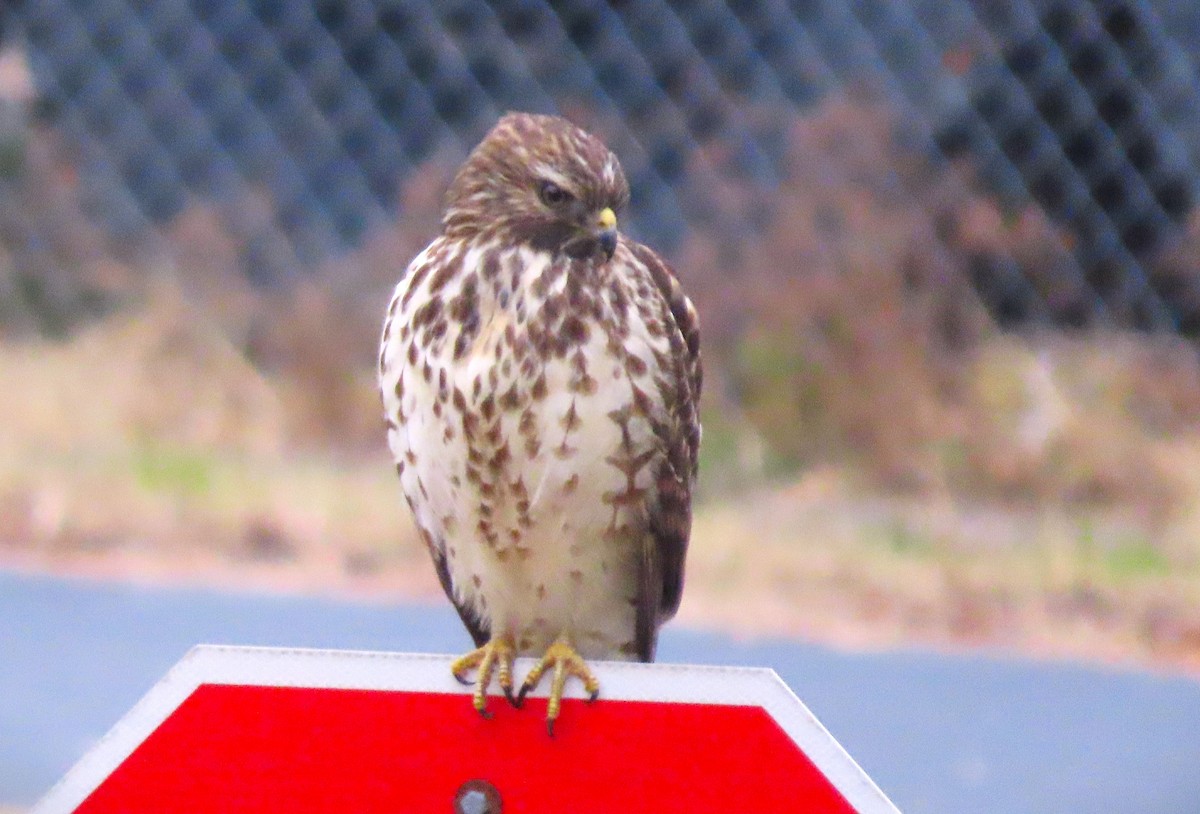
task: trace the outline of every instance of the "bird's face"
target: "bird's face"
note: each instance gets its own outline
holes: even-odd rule
[[[481,233],[493,234],[536,249],[565,254],[578,259],[595,258],[602,261],[611,258],[618,241],[617,214],[628,200],[628,186],[618,160],[601,142],[562,118],[519,113],[506,115],[471,154],[453,182],[447,196],[447,210],[443,222],[446,231],[466,235]]]

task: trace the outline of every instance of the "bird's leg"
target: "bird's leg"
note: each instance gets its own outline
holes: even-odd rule
[[[487,690],[493,674],[497,672],[497,682],[507,698],[515,705],[520,705],[514,700],[512,669],[517,652],[512,637],[506,634],[490,638],[485,645],[458,658],[451,665],[451,670],[455,678],[461,683],[469,686],[473,683],[466,675],[472,668],[478,668],[474,684],[473,706],[485,719],[493,716],[487,709]]]
[[[521,687],[517,697],[519,703],[523,701],[526,695],[537,686],[546,670],[553,666],[552,680],[546,715],[547,727],[550,736],[554,735],[554,726],[560,712],[563,692],[568,678],[574,676],[582,680],[585,689],[589,695],[589,702],[594,702],[599,696],[599,682],[573,647],[568,637],[564,632],[549,646],[541,659],[528,673]]]

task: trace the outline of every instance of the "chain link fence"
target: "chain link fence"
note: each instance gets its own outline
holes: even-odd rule
[[[1001,323],[1107,324],[1195,334],[1200,328],[1200,296],[1194,276],[1161,259],[1186,242],[1200,148],[1197,84],[1200,8],[1182,0],[974,3],[963,0],[740,2],[643,0],[605,5],[583,2],[373,2],[50,0],[28,0],[8,7],[3,33],[10,73],[3,104],[3,311],[65,312],[98,306],[82,266],[147,248],[192,205],[212,207],[237,244],[239,273],[265,286],[301,277],[405,216],[403,185],[428,161],[458,161],[504,109],[563,110],[602,132],[623,158],[633,185],[632,231],[673,252],[695,231],[717,236],[721,246],[753,246],[798,173],[836,187],[847,168],[796,169],[830,160],[817,152],[796,156],[788,129],[852,90],[872,93],[898,137],[878,162],[926,161],[932,173],[951,163],[971,165],[973,179],[1009,216],[1033,204],[1069,250],[1044,269],[1000,249],[962,266],[972,288]],[[898,205],[924,207],[929,238],[956,247],[933,206],[902,187]]]
[[[436,232],[443,188],[458,163],[505,109],[562,112],[602,137],[622,159],[634,193],[622,226],[671,257],[701,311],[710,384],[706,445],[712,456],[761,448],[792,469],[854,450],[890,483],[922,485],[961,471],[1006,494],[1037,489],[1058,460],[1062,474],[1047,493],[1135,493],[1154,438],[1200,414],[1200,390],[1184,357],[1200,329],[1200,221],[1192,214],[1200,155],[1200,6],[1181,0],[870,0],[565,2],[209,0],[24,0],[6,7],[0,45],[0,330],[6,336],[61,335],[143,296],[148,282],[168,277],[259,369],[286,368],[326,437],[377,446],[376,409],[369,374],[381,307],[408,259]],[[1113,453],[1112,433],[1076,440],[1062,405],[1062,377],[1115,376],[1086,354],[1066,366],[1009,360],[995,373],[996,337],[1014,333],[1063,336],[1154,336],[1159,350],[1121,349],[1128,389],[1158,401],[1113,409],[1134,416],[1126,455]],[[745,471],[771,470],[760,454]],[[1022,392],[1012,405],[994,394]]]

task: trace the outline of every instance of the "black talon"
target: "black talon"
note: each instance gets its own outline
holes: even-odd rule
[[[478,710],[478,712],[483,719],[487,720],[491,720],[494,716],[492,712],[485,707]]]
[[[472,680],[459,675],[456,673],[451,673],[454,677],[461,685],[466,686],[473,686],[474,682]]]
[[[519,710],[523,705],[524,698],[524,694],[515,695],[511,687],[505,687],[503,690],[506,698],[512,707]]]
[[[517,695],[517,705],[518,707],[522,706],[527,695],[532,689],[531,685],[523,684],[520,689]]]
[[[554,728],[556,719],[548,718],[547,721],[547,731],[550,738],[554,738],[555,736]]]
[[[593,703],[597,701],[599,697],[599,689],[597,689],[590,694],[588,700],[589,704]]]

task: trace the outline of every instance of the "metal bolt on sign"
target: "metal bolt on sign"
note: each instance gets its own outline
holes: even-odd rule
[[[454,799],[454,814],[501,814],[503,808],[501,796],[495,786],[486,780],[478,779],[474,779],[464,782],[457,792]]]

